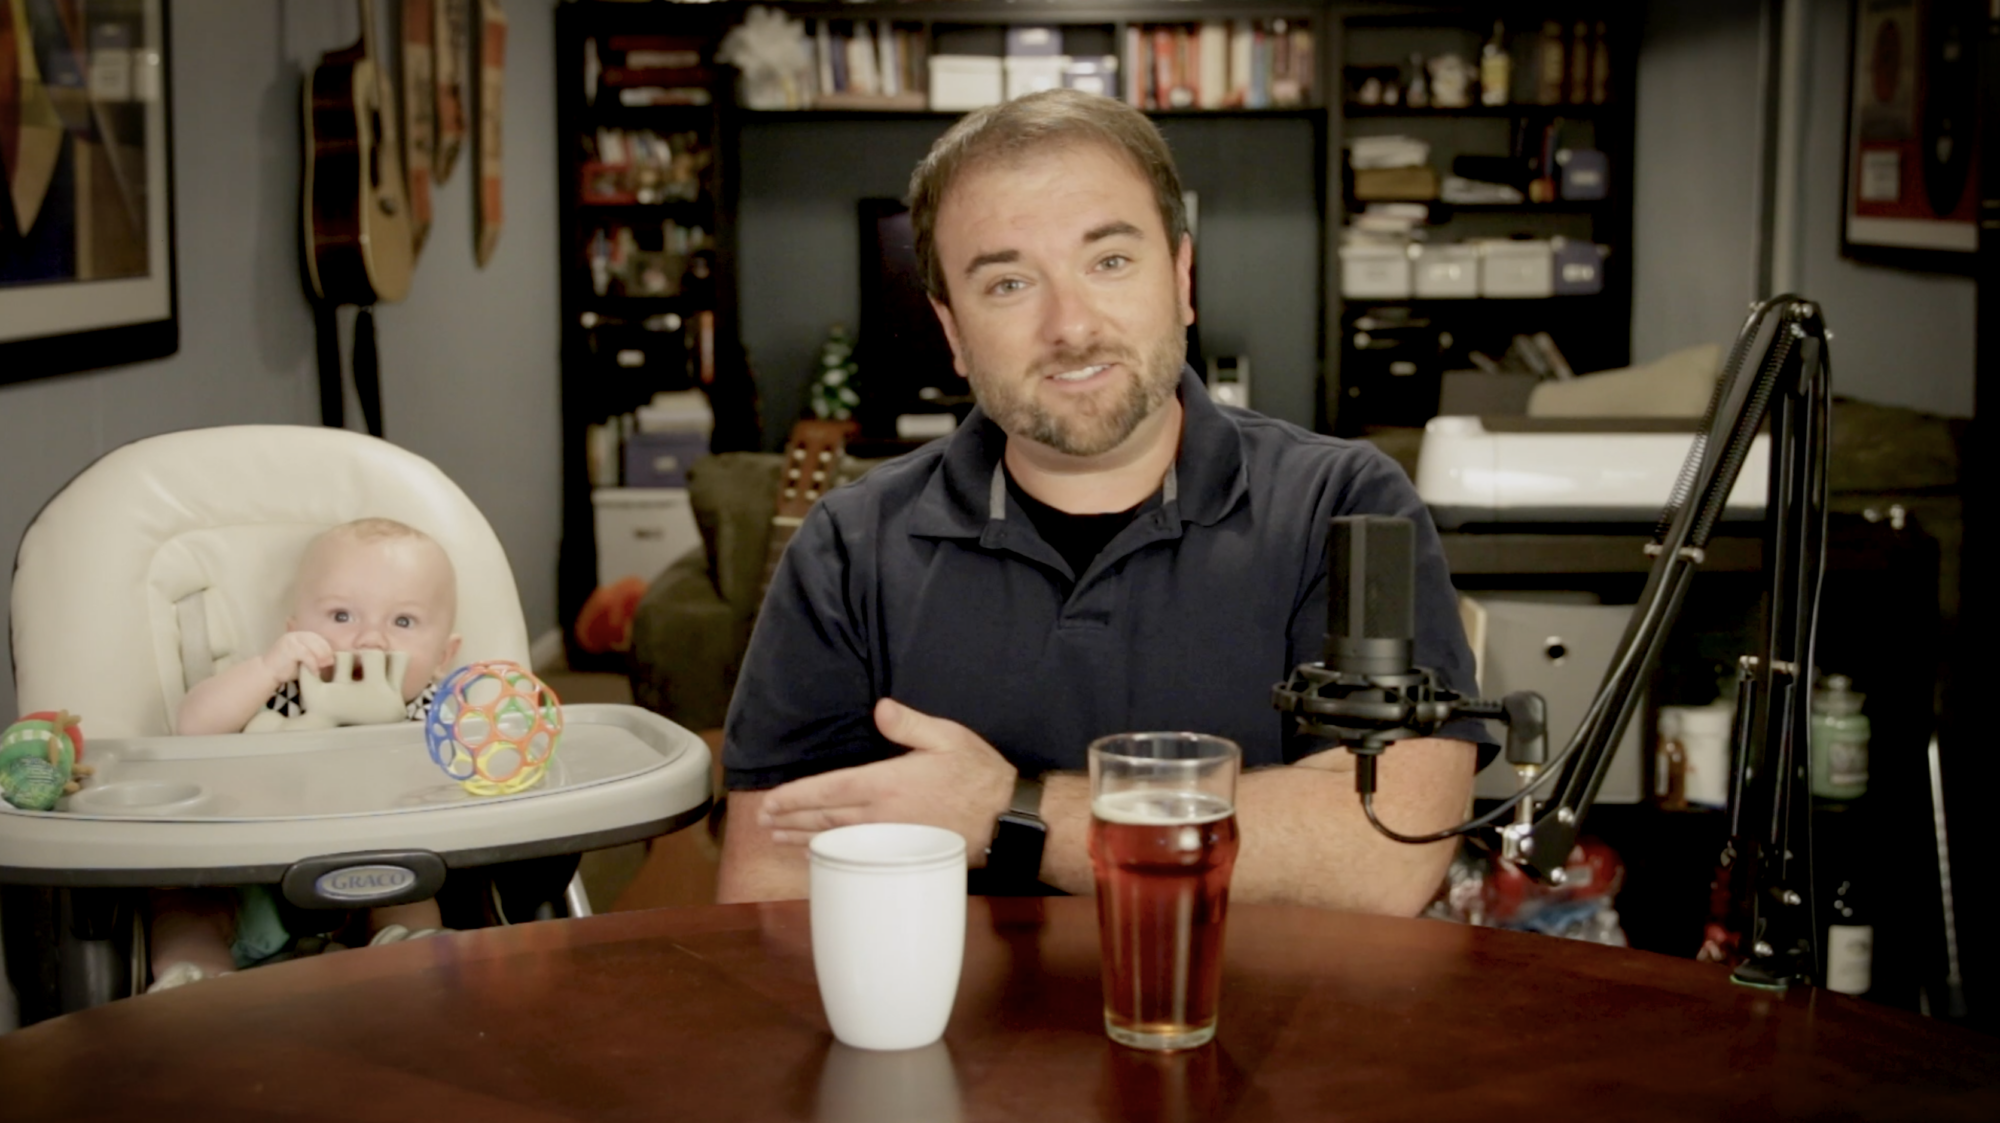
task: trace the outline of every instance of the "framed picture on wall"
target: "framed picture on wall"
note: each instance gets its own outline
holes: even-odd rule
[[[1981,6],[1956,0],[1855,0],[1851,58],[1843,252],[1852,257],[1939,268],[1970,268],[1977,245],[1977,90],[1975,69]]]
[[[178,339],[172,219],[168,35],[164,0],[94,0],[89,5],[50,0],[0,0],[0,233],[0,383],[161,357],[177,350]]]

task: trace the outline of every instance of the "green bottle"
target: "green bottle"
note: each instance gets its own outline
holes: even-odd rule
[[[1870,720],[1861,712],[1864,696],[1851,690],[1851,682],[1845,675],[1826,675],[1813,695],[1809,737],[1811,764],[1811,790],[1814,797],[1844,801],[1860,798],[1867,791]]]

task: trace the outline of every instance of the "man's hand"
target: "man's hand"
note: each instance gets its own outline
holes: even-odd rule
[[[304,631],[292,631],[281,636],[261,658],[264,668],[273,677],[272,689],[298,678],[302,663],[324,673],[334,665],[335,654],[328,640],[315,633]]]
[[[875,705],[874,718],[884,738],[911,751],[894,759],[830,772],[784,784],[765,793],[757,821],[779,844],[804,845],[818,831],[859,823],[902,822],[933,825],[956,831],[966,839],[970,865],[981,866],[998,816],[1010,802],[1016,770],[989,744],[962,724],[924,714],[885,697]]]

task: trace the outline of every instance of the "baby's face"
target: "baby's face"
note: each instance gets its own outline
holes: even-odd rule
[[[318,540],[301,567],[294,610],[287,629],[313,632],[325,638],[336,651],[398,650],[410,656],[402,687],[404,700],[414,699],[432,679],[442,674],[456,654],[459,639],[453,632],[455,613],[455,577],[448,560],[435,542],[414,538],[358,539],[338,535]]]

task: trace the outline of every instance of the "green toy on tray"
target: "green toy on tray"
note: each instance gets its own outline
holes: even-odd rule
[[[82,763],[84,746],[79,717],[64,711],[43,711],[29,714],[0,732],[0,798],[18,809],[42,811],[52,810],[62,796],[79,790],[80,778],[92,775],[91,767]]]

